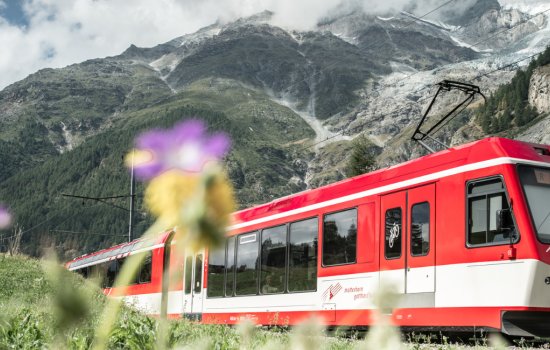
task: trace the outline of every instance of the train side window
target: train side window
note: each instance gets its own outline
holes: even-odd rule
[[[262,239],[261,248],[260,288],[261,294],[268,294],[283,293],[285,288],[286,270],[287,244],[287,234],[286,225],[283,225],[262,230],[261,239]]]
[[[258,291],[258,268],[259,246],[258,232],[243,234],[237,237],[237,257],[235,277],[235,295],[255,295]]]
[[[185,262],[185,267],[184,288],[184,292],[185,294],[189,294],[191,293],[192,285],[192,265],[193,259],[191,256],[187,256]]]
[[[236,237],[233,236],[227,239],[227,253],[225,265],[226,276],[225,283],[225,296],[234,296],[235,267],[235,245]]]
[[[202,274],[203,258],[202,254],[198,254],[195,258],[195,280],[194,293],[199,293],[201,292],[202,282]]]
[[[387,210],[385,214],[385,244],[384,255],[387,260],[391,259],[395,259],[401,257],[402,243],[402,208],[393,208]]]
[[[96,265],[95,265],[98,272],[99,278],[100,279],[102,288],[108,288],[108,283],[107,272],[109,265],[109,263],[107,262],[103,262],[103,263]]]
[[[307,220],[291,223],[289,231],[289,256],[288,291],[291,292],[315,291],[317,288],[317,260],[318,238],[318,218],[313,218]]]
[[[515,230],[513,229],[499,232],[497,229],[497,211],[505,209],[509,209],[509,206],[503,181],[501,178],[493,178],[489,179],[472,181],[467,184],[467,213],[468,217],[467,240],[468,246],[477,246],[499,244],[510,243],[510,236]]]
[[[119,268],[119,263],[116,259],[107,263],[107,268],[105,281],[105,285],[107,288],[111,288],[114,284],[116,278],[118,274]]]
[[[81,268],[73,271],[79,274],[84,278],[88,278],[88,269],[86,268]]]
[[[323,231],[323,255],[322,253],[323,266],[330,266],[348,264],[352,264],[356,262],[357,241],[357,208],[330,214],[324,216]]]
[[[423,256],[428,254],[430,245],[430,206],[428,202],[412,205],[411,216],[411,227],[410,229],[411,235],[410,234],[411,256]]]
[[[149,283],[151,282],[152,272],[152,257],[151,252],[148,252],[142,262],[140,271],[139,276],[139,283],[142,284]]]
[[[84,274],[86,277],[87,278],[96,278],[96,276],[92,273],[94,272],[92,266],[87,266],[89,267],[84,268],[85,270]]]
[[[226,251],[225,246],[218,249],[214,249],[209,251],[208,265],[208,274],[207,297],[224,297],[224,288],[225,280],[224,282]]]

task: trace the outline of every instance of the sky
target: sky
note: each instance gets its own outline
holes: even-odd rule
[[[342,2],[362,7],[366,12],[382,14],[403,9],[411,0],[190,0],[0,0],[0,89],[42,68],[50,67],[57,68],[89,59],[117,55],[133,44],[139,47],[151,47],[187,33],[193,32],[218,20],[222,22],[257,13],[267,9],[275,12],[274,24],[300,30],[311,29],[320,18],[343,6]],[[442,4],[446,0],[415,0],[417,14]],[[465,0],[457,0],[454,4],[464,4]]]

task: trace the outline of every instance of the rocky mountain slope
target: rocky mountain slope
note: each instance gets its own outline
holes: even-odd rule
[[[151,48],[130,47],[118,56],[91,60],[59,69],[44,69],[0,91],[0,198],[11,205],[20,224],[28,231],[23,238],[28,251],[37,255],[41,240],[63,242],[63,250],[82,251],[123,240],[127,225],[126,211],[88,202],[76,207],[74,200],[60,196],[65,193],[87,196],[112,196],[126,193],[128,177],[121,163],[121,157],[131,146],[132,138],[142,130],[155,126],[167,126],[182,118],[197,116],[206,119],[212,128],[228,131],[235,143],[227,161],[229,174],[236,188],[240,206],[247,206],[344,178],[342,167],[349,153],[351,139],[362,133],[383,150],[378,163],[386,166],[424,153],[407,139],[430,98],[434,84],[444,79],[467,81],[480,85],[487,95],[511,80],[518,68],[530,61],[524,60],[505,69],[500,68],[535,54],[550,44],[550,22],[544,1],[513,2],[490,0],[471,0],[468,8],[444,7],[426,17],[412,3],[404,11],[382,15],[367,14],[362,8],[346,7],[321,20],[316,29],[306,32],[274,26],[269,11],[230,23],[218,23]],[[440,136],[452,144],[484,136],[475,119],[463,118]],[[546,114],[547,69],[541,68],[532,76],[530,102]],[[544,116],[537,118],[538,128],[523,130],[522,138],[536,141],[550,126]],[[138,231],[147,225],[149,218],[139,202]],[[434,110],[441,112],[459,97],[450,95]],[[126,206],[124,201],[113,201],[116,206]]]

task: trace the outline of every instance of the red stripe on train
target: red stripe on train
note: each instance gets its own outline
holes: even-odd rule
[[[460,307],[458,308],[408,308],[395,310],[391,316],[393,323],[398,326],[405,327],[421,327],[425,326],[442,327],[487,327],[501,329],[501,316],[503,311],[537,311],[550,312],[550,308],[508,307]],[[339,310],[305,311],[263,312],[227,313],[203,313],[201,322],[211,324],[237,324],[242,321],[248,319],[258,324],[271,325],[294,325],[313,317],[317,318],[324,324],[338,326],[369,326],[376,322],[376,310],[365,309],[367,310]]]

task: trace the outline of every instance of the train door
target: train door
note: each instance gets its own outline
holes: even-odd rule
[[[406,293],[431,293],[435,292],[435,184],[430,184],[409,190],[407,193],[407,232],[406,287]]]
[[[405,268],[406,264],[405,245],[406,239],[403,238],[406,225],[406,212],[407,208],[406,203],[407,195],[406,191],[381,196],[381,237],[380,242],[381,246],[380,261],[380,277],[381,283],[391,285],[396,288],[396,293],[405,293],[405,289],[406,273]]]
[[[380,279],[382,283],[391,284],[396,288],[398,293],[408,294],[430,292],[435,292],[435,183],[404,191],[381,196],[381,235],[380,246],[381,250],[380,259]]]
[[[203,283],[203,270],[204,264],[203,255],[204,254],[200,253],[195,255],[194,262],[193,284],[192,297],[192,314],[198,314],[202,313],[203,299],[202,287]]]
[[[184,264],[184,281],[183,310],[184,314],[188,314],[196,315],[202,313],[203,295],[202,291],[203,277],[203,253],[199,253],[194,255],[187,255]]]

